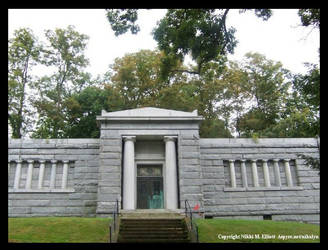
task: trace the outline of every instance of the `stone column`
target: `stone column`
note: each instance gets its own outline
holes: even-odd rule
[[[289,163],[290,159],[286,159],[284,160],[285,162],[285,169],[287,184],[287,186],[293,186],[292,178],[291,174],[290,167]]]
[[[235,173],[234,160],[229,160],[230,175],[231,181],[231,187],[235,188],[236,186],[236,178]]]
[[[69,161],[65,160],[64,162],[63,160],[63,170],[62,179],[62,183],[61,187],[62,189],[66,189],[67,188],[67,184],[68,170],[68,165]]]
[[[15,161],[17,162],[15,174],[14,185],[14,189],[18,189],[19,188],[19,184],[21,175],[21,167],[22,161],[20,160]]]
[[[245,160],[241,160],[241,169],[242,179],[243,187],[248,187],[247,178],[247,174],[246,169]]]
[[[280,169],[279,168],[279,159],[273,159],[274,163],[275,178],[276,184],[276,185],[280,187],[281,185]]]
[[[39,176],[38,179],[38,189],[41,189],[42,187],[44,175],[45,163],[45,161],[43,160],[38,161],[40,162]]]
[[[259,187],[259,185],[258,174],[256,161],[258,160],[254,159],[250,161],[252,161],[252,171],[253,179],[254,187]]]
[[[136,137],[134,136],[125,136],[127,137],[123,137],[125,143],[124,144],[123,168],[123,209],[136,209],[135,195],[136,191],[136,186],[135,163],[135,147],[134,142],[136,141]]]
[[[269,170],[267,162],[267,160],[263,159],[265,160],[262,160],[263,167],[264,179],[265,187],[269,187],[271,186],[270,179]]]
[[[50,184],[50,189],[54,189],[55,188],[56,174],[56,168],[57,160],[51,160],[52,165],[51,169]]]
[[[25,188],[27,189],[31,189],[32,182],[33,168],[33,162],[35,161],[31,160],[28,160],[28,168],[26,181]]]
[[[176,137],[170,136],[164,136],[165,148],[165,189],[164,194],[165,192],[166,209],[177,209],[178,207],[178,197],[177,176],[176,151],[175,141]]]

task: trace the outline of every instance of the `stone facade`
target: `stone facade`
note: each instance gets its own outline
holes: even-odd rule
[[[151,108],[140,109],[108,113],[104,112],[98,118],[101,134],[100,139],[37,139],[31,140],[9,139],[8,160],[8,216],[13,217],[42,216],[110,216],[117,199],[121,209],[136,209],[136,175],[135,170],[139,164],[158,164],[163,166],[164,208],[184,209],[186,199],[191,206],[200,205],[200,211],[205,217],[246,218],[256,219],[271,218],[275,220],[290,220],[319,223],[320,207],[320,178],[317,171],[306,166],[304,160],[300,159],[299,153],[318,157],[318,141],[313,138],[299,138],[259,139],[255,141],[251,139],[199,139],[199,124],[202,118],[193,113]]]

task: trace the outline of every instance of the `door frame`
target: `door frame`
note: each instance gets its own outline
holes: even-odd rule
[[[161,160],[155,160],[151,159],[153,160],[136,160],[135,163],[135,190],[134,195],[136,210],[137,208],[137,169],[138,165],[158,165],[162,167],[163,188],[164,208],[164,209],[166,208],[165,191],[166,193],[165,170],[165,161]]]

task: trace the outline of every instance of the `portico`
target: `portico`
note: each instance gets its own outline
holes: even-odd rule
[[[192,112],[186,112],[154,108],[142,108],[130,110],[111,112],[102,111],[102,116],[96,118],[101,126],[101,138],[105,144],[113,144],[115,139],[120,150],[120,175],[121,179],[120,192],[117,192],[116,198],[121,201],[121,209],[127,210],[146,209],[162,209],[175,210],[181,208],[181,195],[185,195],[181,191],[181,181],[179,177],[181,173],[179,156],[179,142],[185,138],[186,132],[197,138],[198,134],[198,127],[202,117],[198,116],[196,111]],[[105,164],[100,164],[100,179],[102,179],[101,173],[109,177],[110,161],[104,158],[109,158],[114,154],[104,151],[100,153],[100,157]],[[104,209],[105,203],[110,211],[110,205],[114,203],[113,195],[100,194],[100,196],[98,191],[98,208]],[[100,181],[98,190],[100,191],[111,184]],[[181,167],[185,167],[183,163]]]

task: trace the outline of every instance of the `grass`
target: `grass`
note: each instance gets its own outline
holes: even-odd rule
[[[308,224],[296,222],[268,221],[270,220],[244,220],[222,219],[195,219],[199,229],[199,242],[216,243],[307,243],[320,242],[320,228],[319,225]],[[319,239],[314,240],[310,239],[288,239],[285,237],[293,236],[297,236],[300,235],[304,237],[313,235],[319,237]],[[279,235],[284,237],[279,239]]]
[[[92,218],[70,217],[34,217],[30,218],[8,218],[8,242],[27,243],[107,243],[109,234],[109,218]],[[260,243],[285,242],[301,243],[308,242],[320,242],[320,240],[302,239],[290,239],[288,240],[278,239],[278,235],[288,236],[293,235],[311,235],[320,236],[320,227],[316,225],[293,222],[263,221],[251,220],[210,219],[195,219],[199,229],[199,238],[200,242],[209,243],[225,243],[256,242]],[[275,235],[275,239],[270,239],[263,237],[267,235]],[[235,239],[224,240],[222,236],[235,237]],[[255,239],[246,239],[246,235]],[[257,240],[255,236],[259,236]]]
[[[109,232],[109,218],[92,218],[70,217],[35,217],[31,218],[8,218],[8,242],[39,243],[89,243],[108,242]]]

